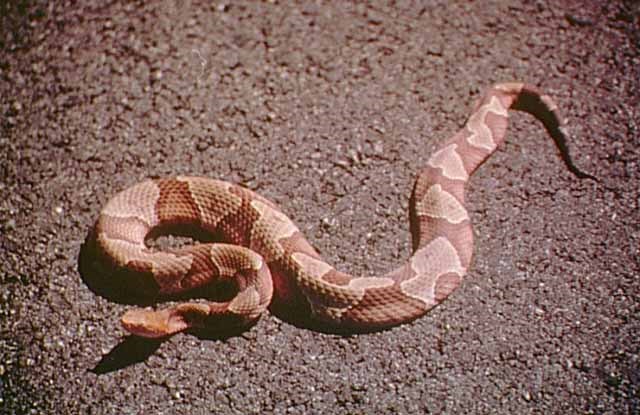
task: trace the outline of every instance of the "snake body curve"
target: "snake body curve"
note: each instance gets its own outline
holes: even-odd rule
[[[356,277],[340,272],[323,260],[290,219],[273,203],[248,189],[226,182],[200,177],[178,177],[144,181],[125,190],[113,197],[102,210],[95,226],[98,251],[115,267],[136,274],[147,290],[164,296],[192,290],[220,281],[232,281],[237,288],[237,295],[228,301],[214,302],[189,301],[162,310],[132,309],[122,317],[123,327],[135,335],[149,337],[164,337],[190,328],[214,324],[216,317],[231,317],[240,325],[256,320],[269,305],[274,295],[282,302],[296,301],[305,303],[315,319],[331,326],[369,330],[383,329],[416,319],[448,297],[460,284],[470,265],[473,248],[473,236],[469,215],[464,205],[465,186],[473,172],[494,152],[505,136],[509,109],[525,111],[539,119],[555,139],[562,135],[561,122],[554,102],[535,88],[521,83],[501,83],[489,88],[478,101],[464,127],[431,156],[418,176],[412,192],[410,207],[410,223],[414,250],[408,261],[382,277]],[[152,250],[146,246],[145,239],[155,228],[166,226],[191,225],[223,237],[225,244],[202,243],[167,251]]]

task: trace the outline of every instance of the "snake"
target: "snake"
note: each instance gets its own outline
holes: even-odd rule
[[[540,121],[554,140],[570,170],[582,177],[587,176],[567,161],[564,127],[555,102],[535,87],[521,82],[496,83],[480,95],[463,127],[430,155],[415,181],[409,203],[409,218],[413,252],[407,260],[383,276],[355,276],[341,272],[325,261],[306,239],[293,221],[273,202],[243,186],[206,177],[180,176],[146,180],[125,189],[111,198],[102,209],[94,227],[98,253],[114,272],[125,272],[133,290],[156,296],[168,296],[199,292],[209,285],[226,284],[234,289],[228,299],[187,299],[165,308],[139,307],[125,311],[120,323],[131,335],[152,338],[163,338],[189,329],[214,328],[221,320],[241,327],[254,323],[273,303],[293,305],[291,313],[308,313],[310,320],[342,330],[382,330],[413,321],[446,299],[461,284],[471,264],[473,249],[473,235],[469,212],[465,206],[465,188],[473,173],[504,141],[510,109],[529,113]],[[215,241],[196,241],[185,246],[163,249],[151,248],[146,240],[159,229],[179,229],[188,227],[216,236]]]

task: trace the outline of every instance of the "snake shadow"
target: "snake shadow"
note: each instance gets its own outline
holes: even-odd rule
[[[127,336],[124,340],[117,345],[108,353],[89,371],[95,374],[100,375],[106,374],[144,361],[158,349],[162,342],[161,340],[155,340],[147,339],[135,336]]]
[[[101,359],[89,372],[99,375],[107,374],[146,361],[150,356],[154,354],[161,345],[167,339],[149,339],[132,335],[128,335],[105,355]],[[233,336],[239,336],[246,330],[222,333],[220,331],[212,332],[197,330],[193,330],[188,332],[203,340],[215,340],[222,341]]]

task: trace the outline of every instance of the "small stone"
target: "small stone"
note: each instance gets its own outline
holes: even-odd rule
[[[5,230],[10,231],[15,229],[16,227],[16,223],[15,219],[8,219],[4,224],[4,226]]]

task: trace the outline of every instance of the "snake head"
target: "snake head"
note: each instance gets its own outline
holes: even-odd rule
[[[138,336],[148,338],[160,338],[167,337],[198,325],[201,320],[209,314],[209,308],[206,304],[187,303],[174,307],[158,311],[142,309],[138,309],[130,310],[122,316],[121,321],[124,328],[132,334]]]

